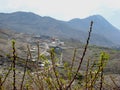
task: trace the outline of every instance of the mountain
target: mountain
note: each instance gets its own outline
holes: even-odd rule
[[[120,35],[120,31],[109,23],[109,22],[102,17],[103,16],[97,15],[91,16],[87,18],[83,19],[73,19],[67,22],[65,21],[56,20],[56,19],[49,17],[42,17],[33,13],[29,12],[15,12],[13,13],[0,13],[0,28],[4,29],[8,29],[17,31],[18,32],[31,33],[43,35],[52,36],[56,36],[60,38],[64,38],[71,39],[69,38],[75,39],[80,41],[85,42],[87,37],[90,23],[91,20],[94,21],[93,31],[92,33],[91,42],[89,43],[102,46],[107,46],[120,45],[120,39],[119,41]]]
[[[70,35],[74,33],[74,32],[73,28],[72,31],[70,27],[66,25],[61,21],[56,20],[50,17],[42,17],[37,15],[30,12],[26,13],[27,12],[14,12],[16,13],[4,14],[0,14],[0,27],[4,29],[7,29],[5,28],[9,29],[14,30],[18,32],[32,33],[39,34],[43,34],[53,36],[53,35],[57,36],[56,35],[65,37],[69,37]],[[76,31],[75,33],[77,34]],[[78,32],[80,32],[79,30]]]
[[[105,38],[110,40],[114,43],[120,45],[120,38],[119,40],[120,36],[120,30],[119,30],[116,28],[106,20],[106,19],[99,15],[94,15],[87,18],[83,19],[73,19],[68,22],[68,25],[72,27],[73,28],[74,27],[76,29],[87,32],[86,29],[87,31],[89,27],[89,23],[88,22],[92,21],[90,20],[94,21],[93,32],[94,33],[102,36],[105,37]]]

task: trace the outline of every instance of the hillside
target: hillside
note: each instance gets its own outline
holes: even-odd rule
[[[13,65],[13,57],[12,52],[14,52],[13,48],[13,44],[11,43],[11,39],[13,38],[16,40],[15,43],[16,58],[15,69],[14,69],[16,73],[15,77],[16,79],[16,88],[19,89],[21,84],[21,81],[24,75],[25,75],[24,79],[23,88],[27,88],[26,87],[25,85],[29,82],[30,87],[26,89],[42,90],[44,89],[38,89],[40,85],[47,90],[50,90],[45,88],[49,88],[50,87],[46,87],[46,82],[48,85],[53,85],[48,82],[49,83],[47,83],[46,79],[49,80],[46,78],[50,78],[51,83],[53,83],[54,85],[54,81],[57,87],[56,78],[54,77],[53,64],[51,65],[50,61],[52,60],[51,55],[49,56],[40,55],[40,56],[40,59],[36,61],[31,61],[35,58],[32,59],[32,58],[29,59],[25,57],[29,57],[29,54],[26,52],[27,48],[26,46],[29,44],[31,46],[29,47],[35,46],[33,50],[31,47],[30,50],[30,56],[32,53],[32,57],[38,53],[37,50],[39,50],[40,50],[40,54],[43,48],[44,47],[39,47],[41,48],[37,49],[37,45],[35,43],[24,43],[27,42],[27,37],[30,41],[32,39],[30,34],[17,33],[13,31],[4,29],[0,29],[0,67],[1,82],[4,83],[0,86],[2,87],[6,90],[12,90],[13,87],[12,84],[14,78],[13,77],[13,70],[11,66],[9,65]],[[104,82],[108,82],[109,86],[103,83],[104,86],[103,87],[107,89],[105,90],[109,90],[109,88],[111,88],[115,89],[116,87],[110,78],[109,75],[112,76],[117,84],[118,85],[119,85],[120,77],[119,72],[120,74],[119,61],[120,51],[109,48],[94,46],[89,46],[87,49],[87,51],[83,61],[81,65],[81,67],[75,79],[73,84],[75,87],[78,86],[79,86],[77,90],[81,89],[79,88],[84,88],[81,84],[85,85],[85,80],[86,72],[87,68],[88,60],[90,60],[88,70],[89,72],[87,73],[93,72],[92,74],[88,74],[89,76],[88,78],[92,76],[94,77],[98,74],[96,73],[94,73],[96,71],[100,75],[101,73],[101,71],[99,71],[99,67],[100,68],[98,64],[101,59],[100,60],[101,52],[103,52],[107,54],[105,55],[110,55],[109,61],[103,61],[108,63],[107,64],[107,65],[102,72],[104,73]],[[69,41],[66,40],[65,45],[63,51],[61,55],[63,57],[62,59],[63,65],[55,64],[56,65],[55,69],[60,77],[58,78],[63,84],[64,85],[68,85],[69,76],[71,78],[72,78],[74,74],[72,73],[75,73],[79,63],[84,50],[84,45],[76,41],[71,39],[71,41],[67,40]],[[48,42],[48,43],[51,41],[46,38],[48,40],[43,40],[43,36],[40,43],[39,45],[44,45],[41,43]],[[96,80],[95,85],[101,85],[99,84],[100,76],[99,76],[98,76]],[[45,62],[44,66],[40,66],[43,64],[37,62],[39,61],[43,61]],[[56,57],[57,56],[57,52],[55,58],[56,59],[55,63],[60,59]],[[38,81],[41,81],[41,78],[39,77],[45,77],[43,78],[42,78],[43,84],[41,84],[42,83]],[[77,48],[77,50],[75,55],[74,49],[75,48]],[[73,65],[72,70],[71,72],[70,70],[72,65]],[[5,79],[7,76],[7,78],[4,82],[4,77]],[[92,78],[90,78],[90,81],[94,79]],[[73,89],[71,90],[75,90],[74,87],[71,88]],[[74,61],[72,63],[73,57],[74,59]],[[95,87],[95,89],[98,89],[98,86],[97,88]],[[34,49],[36,52],[33,52]],[[76,57],[74,58],[73,54]],[[38,86],[37,84],[41,83]],[[107,58],[109,57],[105,57],[105,59]],[[52,89],[54,89],[53,86]],[[103,58],[102,61],[104,60]],[[25,70],[26,67],[26,72]],[[90,83],[92,82],[87,82]],[[35,48],[36,46],[36,50]],[[92,70],[91,68],[92,66]],[[80,84],[79,82],[80,80]]]
[[[43,35],[54,36],[60,38],[74,39],[78,40],[82,42],[85,42],[88,34],[89,26],[91,20],[95,21],[94,22],[93,33],[92,32],[91,42],[89,43],[101,46],[111,46],[120,45],[120,39],[119,41],[120,35],[120,34],[119,30],[114,27],[102,17],[97,15],[88,17],[89,18],[81,19],[74,19],[67,22],[63,21],[60,21],[50,17],[42,17],[33,13],[29,12],[15,12],[13,13],[0,13],[0,28],[5,29],[9,29],[14,30],[18,32],[31,33]]]

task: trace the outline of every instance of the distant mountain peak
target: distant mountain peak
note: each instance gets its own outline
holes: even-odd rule
[[[22,13],[27,14],[36,14],[32,12],[27,12],[21,11],[17,11],[10,14],[24,14]]]
[[[104,20],[102,19],[106,20],[105,19],[102,15],[97,14],[99,15],[95,15],[89,16],[87,17],[82,19],[78,18],[71,19],[69,22],[78,22],[85,19],[93,19],[93,20],[97,19],[101,20],[99,19]]]
[[[103,18],[103,16],[99,14],[94,15],[88,16],[91,17],[102,18]]]
[[[75,21],[73,22],[77,22],[81,20],[80,18],[73,18],[75,19],[71,19],[70,22]]]
[[[14,12],[10,14],[15,14],[20,16],[21,15],[28,15],[31,16],[29,15],[34,16],[39,16],[40,18],[40,16],[32,12],[28,12],[20,11],[16,11],[18,12]]]
[[[91,19],[96,20],[107,21],[102,15],[94,15],[90,16],[84,19]]]

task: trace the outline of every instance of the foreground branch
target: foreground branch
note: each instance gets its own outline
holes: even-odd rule
[[[93,21],[91,21],[89,34],[88,35],[87,42],[84,49],[82,56],[80,60],[79,65],[75,74],[73,78],[70,82],[68,86],[67,85],[66,90],[68,90],[69,87],[70,89],[70,87],[74,81],[81,67],[81,65],[85,56],[89,42],[91,35],[93,23]]]

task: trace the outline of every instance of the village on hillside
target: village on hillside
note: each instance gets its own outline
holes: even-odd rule
[[[3,53],[1,53],[0,59],[0,63],[1,67],[6,68],[9,66],[12,61],[10,57],[12,56],[12,53],[9,51],[12,51],[11,42],[13,40],[15,40],[16,44],[15,46],[17,55],[17,59],[18,57],[20,61],[18,63],[18,61],[16,62],[20,65],[15,65],[19,68],[24,65],[23,62],[24,61],[26,60],[26,57],[28,50],[26,46],[27,46],[27,44],[29,45],[31,56],[29,56],[29,60],[28,63],[32,63],[37,64],[37,66],[41,68],[45,66],[45,61],[40,58],[38,60],[38,49],[39,51],[39,57],[42,56],[44,56],[46,58],[49,65],[53,65],[52,64],[50,57],[50,51],[53,47],[55,55],[57,59],[56,65],[58,65],[58,67],[62,67],[63,65],[63,49],[67,48],[66,47],[64,43],[65,42],[63,42],[59,39],[55,37],[51,37],[43,35],[33,34],[34,35],[29,34],[17,33],[15,33],[14,37],[12,36],[9,37],[8,40],[6,38],[7,43],[4,45],[1,44],[1,48],[2,47],[8,48],[7,51],[3,51]],[[1,54],[5,54],[4,56]]]
[[[39,59],[38,61],[38,49],[39,51],[39,56],[42,56],[47,57],[48,62],[47,60],[47,62],[51,65],[52,63],[50,59],[50,49],[53,48],[54,50],[54,52],[57,57],[57,60],[58,58],[56,65],[57,63],[58,67],[62,67],[63,65],[63,59],[62,61],[63,55],[63,50],[65,46],[64,42],[61,41],[57,38],[53,37],[49,38],[46,36],[35,35],[33,36],[32,37],[28,42],[30,43],[30,48],[31,56],[30,60],[34,62],[37,62],[39,67],[44,67],[45,63],[45,61]],[[36,45],[39,44],[38,46]]]

